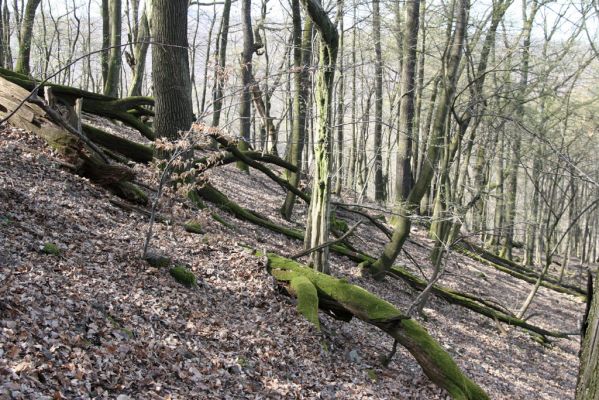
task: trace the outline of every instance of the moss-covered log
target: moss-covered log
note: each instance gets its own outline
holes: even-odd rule
[[[519,265],[514,262],[498,256],[479,247],[467,242],[463,242],[454,245],[453,249],[458,252],[507,274],[530,283],[535,284],[540,276],[537,272]],[[550,277],[545,276],[541,282],[541,286],[562,293],[584,298],[586,298],[586,291],[575,286],[561,283],[557,280]]]
[[[422,326],[404,314],[392,304],[357,286],[306,267],[293,261],[274,254],[267,254],[270,273],[279,281],[290,285],[292,295],[299,292],[298,309],[314,323],[315,318],[313,314],[316,305],[326,311],[336,313],[342,310],[346,321],[348,315],[355,317],[384,331],[409,351],[421,366],[424,372],[434,383],[443,388],[455,399],[483,400],[490,398],[479,386],[466,376],[452,358],[442,347]],[[313,297],[316,292],[317,298]]]
[[[84,132],[89,139],[105,148],[118,153],[134,161],[142,163],[149,163],[153,158],[153,147],[134,142],[109,133],[88,124],[83,124],[83,128]]]
[[[148,139],[153,140],[155,136],[151,128],[143,122],[139,117],[141,113],[140,106],[146,106],[150,107],[154,105],[154,100],[149,97],[134,97],[119,99],[102,95],[68,86],[47,82],[39,87],[38,95],[43,98],[43,93],[44,87],[48,86],[52,88],[52,92],[55,97],[64,103],[72,106],[78,98],[83,98],[82,110],[88,113],[109,118],[118,120],[131,127],[137,130]],[[1,77],[31,92],[41,81],[32,79],[27,76],[0,67],[0,77]]]
[[[526,331],[538,342],[547,343],[546,336],[562,338],[566,336],[559,332],[553,332],[530,324],[525,321],[508,314],[496,305],[472,295],[434,284],[433,293],[450,303],[466,308],[497,321],[520,327]],[[207,185],[197,191],[198,195],[222,209],[233,214],[238,218],[266,228],[270,230],[298,240],[303,241],[304,235],[301,231],[281,226],[258,216],[229,199],[226,195],[219,191],[211,185]],[[416,290],[423,290],[426,286],[426,282],[398,265],[392,267],[389,273],[392,277],[403,280]],[[342,245],[335,244],[330,246],[331,250],[338,254],[346,256],[355,262],[362,263],[366,266],[375,261],[374,257],[349,249]]]

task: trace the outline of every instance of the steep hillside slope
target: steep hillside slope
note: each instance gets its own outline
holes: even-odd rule
[[[62,169],[55,161],[55,156],[36,138],[22,131],[6,128],[0,134],[0,397],[22,399],[45,398],[196,399],[212,398],[443,399],[447,396],[426,378],[413,358],[401,348],[388,368],[383,368],[379,359],[391,349],[391,340],[375,329],[356,320],[345,324],[322,315],[323,333],[319,333],[296,312],[292,300],[282,295],[265,269],[264,260],[247,254],[240,243],[289,255],[301,250],[301,243],[240,220],[215,209],[195,210],[172,194],[163,197],[159,212],[174,223],[157,223],[151,246],[190,268],[198,278],[198,287],[188,288],[176,283],[166,269],[153,268],[139,258],[148,225],[147,215],[118,207],[109,193]],[[573,399],[577,368],[578,338],[557,340],[551,348],[534,343],[527,334],[434,298],[425,310],[429,320],[422,322],[465,371],[495,399]],[[514,310],[526,295],[529,285],[466,257],[452,254],[442,284],[487,298]],[[277,217],[283,191],[256,171],[246,176],[231,166],[216,169],[210,173],[211,182],[233,199],[285,226],[294,226]],[[579,299],[542,288],[534,307],[534,324],[553,330],[575,332],[583,305]],[[418,294],[398,280],[375,283],[360,276],[355,264],[344,257],[332,256],[332,272],[370,290],[404,310]],[[364,223],[350,240],[356,247],[375,255],[385,241],[381,233]],[[429,241],[415,228],[415,243],[408,246],[408,251],[426,273]],[[156,185],[148,167],[135,165],[140,180],[151,189]],[[187,233],[180,224],[192,218],[199,220],[204,234]],[[304,207],[299,206],[294,220],[303,222]],[[226,221],[228,227],[213,219],[214,210]],[[58,254],[47,254],[51,244],[58,246]],[[420,273],[407,259],[399,260],[409,268]]]

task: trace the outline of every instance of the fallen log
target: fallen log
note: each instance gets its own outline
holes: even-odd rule
[[[568,336],[564,333],[551,331],[535,326],[506,313],[494,304],[478,297],[438,285],[433,285],[433,293],[450,303],[469,309],[491,319],[521,328],[531,335],[534,340],[543,344],[548,343],[548,337],[564,338]],[[226,195],[208,183],[196,192],[198,196],[241,219],[303,242],[304,234],[298,230],[281,226],[258,216],[229,199]],[[422,290],[426,285],[426,281],[416,276],[400,266],[395,266],[389,271],[392,277],[403,280],[416,290]],[[351,250],[344,246],[337,244],[333,244],[329,248],[338,254],[346,256],[352,260],[366,266],[370,263],[374,262],[374,258],[366,254]]]
[[[500,257],[480,247],[467,242],[461,242],[454,244],[453,249],[458,252],[467,256],[477,261],[481,262],[509,275],[533,284],[537,282],[539,275],[536,271],[526,268],[506,259]],[[545,276],[541,282],[541,286],[545,287],[554,291],[578,297],[584,300],[586,297],[586,291],[575,286],[562,283],[555,279]]]
[[[153,130],[140,119],[141,116],[151,114],[143,110],[143,106],[151,107],[155,104],[153,98],[140,96],[121,99],[114,98],[68,86],[45,82],[39,89],[37,95],[43,97],[44,87],[51,87],[54,95],[59,101],[69,106],[73,106],[78,98],[84,99],[83,104],[83,111],[92,114],[121,121],[125,124],[139,131],[142,135],[151,140],[156,139]],[[30,92],[34,90],[40,82],[29,77],[0,67],[0,76],[8,81],[25,89]]]
[[[4,117],[12,114],[8,121],[13,126],[30,131],[43,139],[65,159],[67,163],[73,166],[76,173],[108,188],[121,197],[133,202],[145,204],[148,198],[143,191],[130,182],[135,176],[133,170],[121,165],[109,164],[105,155],[100,151],[84,136],[68,125],[57,112],[52,110],[36,95],[21,106],[21,100],[25,98],[30,94],[27,90],[0,77],[0,117]]]
[[[431,381],[447,391],[453,399],[482,400],[489,398],[485,391],[463,373],[453,359],[436,340],[432,338],[422,326],[391,304],[360,287],[347,282],[313,270],[293,261],[269,252],[267,255],[269,272],[277,281],[284,284],[290,294],[298,298],[298,310],[318,328],[319,324],[317,312],[319,308],[334,316],[339,315],[341,319],[346,321],[354,317],[359,319],[382,330],[407,349],[415,358]]]
[[[153,149],[152,147],[128,140],[112,134],[88,124],[83,123],[83,131],[90,140],[97,144],[122,155],[131,160],[142,163],[147,163],[153,160]]]

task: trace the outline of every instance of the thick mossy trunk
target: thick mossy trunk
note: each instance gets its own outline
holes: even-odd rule
[[[393,305],[358,286],[313,270],[293,261],[274,254],[267,254],[269,271],[278,281],[291,284],[291,294],[299,294],[298,310],[312,322],[317,321],[315,314],[316,306],[333,315],[339,315],[340,319],[347,320],[355,317],[384,331],[409,351],[421,366],[424,372],[434,383],[443,388],[455,399],[483,400],[490,398],[480,387],[466,376],[452,358],[442,347],[422,326],[404,314]]]
[[[151,161],[153,157],[153,147],[134,142],[109,133],[105,131],[84,123],[83,126],[83,130],[87,137],[93,142],[102,146],[107,149],[118,153],[134,161],[142,163],[147,163]]]

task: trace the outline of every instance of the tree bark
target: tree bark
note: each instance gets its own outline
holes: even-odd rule
[[[310,75],[308,70],[310,63],[312,52],[312,22],[310,18],[306,18],[302,37],[302,30],[299,0],[293,0],[292,5],[293,27],[293,40],[294,46],[293,55],[295,72],[294,77],[293,118],[291,140],[287,161],[299,168],[297,173],[288,173],[287,177],[290,184],[295,187],[299,185],[306,126],[306,116],[307,102],[309,101]],[[292,214],[296,198],[294,192],[288,191],[283,205],[281,209],[281,213],[283,217],[289,220]]]
[[[240,133],[241,139],[239,142],[239,151],[246,151],[249,147],[251,131],[251,103],[252,69],[252,57],[255,50],[254,45],[254,39],[251,18],[251,0],[241,0],[242,29],[243,33],[243,48],[241,56],[241,62],[240,66],[241,70],[242,86],[239,109],[240,117]],[[238,168],[244,171],[248,172],[248,166],[241,162],[237,163]]]
[[[120,75],[122,62],[121,55],[121,31],[122,27],[121,4],[121,0],[110,0],[110,45],[111,47],[106,80],[104,88],[104,94],[108,96],[115,97],[119,97]]]
[[[166,137],[170,139],[177,139],[179,131],[188,130],[191,126],[193,115],[187,44],[187,16],[188,0],[154,0],[154,7],[152,15],[152,34],[157,44],[152,48],[152,71],[155,101],[155,109],[154,128],[157,137]]]
[[[137,42],[135,46],[133,75],[131,83],[129,87],[128,96],[141,96],[141,91],[145,72],[147,51],[149,47],[151,35],[150,30],[150,25],[152,9],[152,1],[147,1],[141,15],[140,25],[137,36]]]
[[[334,77],[338,46],[338,35],[337,30],[320,4],[317,0],[301,0],[303,6],[312,20],[320,35],[319,66],[316,81],[316,91],[315,96],[318,118],[318,133],[314,148],[314,155],[315,159],[310,208],[308,213],[305,243],[305,248],[314,248],[328,241],[329,231],[330,200],[331,192],[330,162],[331,136],[332,131],[331,124],[332,97]],[[310,254],[315,269],[325,273],[329,273],[329,248],[325,247]]]
[[[16,72],[28,75],[30,74],[30,63],[31,45],[33,29],[33,25],[37,8],[42,0],[28,0],[24,11],[20,28],[19,45],[19,50],[17,60],[16,69],[15,67]]]

